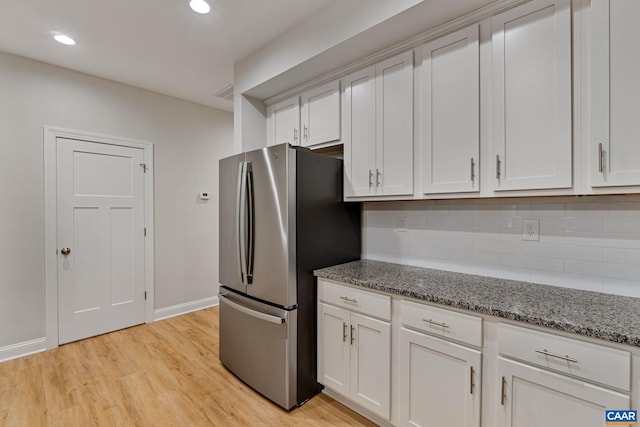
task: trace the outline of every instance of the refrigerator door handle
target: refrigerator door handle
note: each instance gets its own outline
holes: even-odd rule
[[[264,313],[254,310],[232,301],[224,294],[220,294],[219,297],[224,299],[225,303],[236,310],[241,312],[247,315],[272,323],[280,325],[285,323],[285,319],[280,317]]]
[[[242,284],[247,284],[246,277],[246,254],[245,237],[246,198],[246,162],[240,162],[238,166],[238,179],[236,199],[237,243],[237,248],[238,262]]]
[[[252,284],[253,280],[253,273],[255,240],[255,213],[253,175],[252,165],[251,162],[247,162],[245,168],[247,195],[248,217],[248,248],[245,273],[246,273],[246,278],[247,284]]]

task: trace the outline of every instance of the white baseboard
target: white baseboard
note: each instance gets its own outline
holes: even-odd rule
[[[154,310],[154,321],[161,320],[185,314],[195,311],[214,306],[220,304],[217,294],[216,296],[204,298],[199,300],[192,301]]]
[[[37,353],[45,351],[47,349],[45,337],[36,339],[2,347],[0,347],[0,362],[2,362]]]

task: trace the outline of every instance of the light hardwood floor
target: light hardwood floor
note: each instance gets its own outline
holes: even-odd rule
[[[224,368],[218,360],[218,308],[214,307],[174,318],[135,327],[65,345],[53,350],[0,364],[0,426],[211,426],[232,426],[237,425],[270,426],[374,426],[370,422],[325,395],[318,395],[301,407],[290,412],[284,411],[253,391]]]

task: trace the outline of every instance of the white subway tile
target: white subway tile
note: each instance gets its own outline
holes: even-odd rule
[[[573,260],[565,260],[565,271],[569,273],[608,278],[633,281],[640,277],[640,265],[613,264],[607,263],[593,262]]]
[[[513,202],[511,203],[502,203],[501,214],[503,216],[527,216],[530,210],[530,202]]]
[[[427,219],[427,226],[429,229],[444,230],[448,229],[450,222],[449,223],[450,216],[428,216]]]
[[[561,217],[565,217],[565,207],[563,203],[550,203],[532,202],[527,216],[534,218],[541,217],[548,218]]]
[[[570,245],[607,247],[614,248],[619,248],[640,249],[640,234],[624,233],[609,233],[581,232],[565,231],[565,242]]]
[[[562,244],[558,244],[537,242],[533,242],[530,244],[529,253],[533,256],[544,256],[554,258],[565,258],[566,251],[566,247]]]
[[[473,251],[473,257],[472,259],[475,263],[493,265],[500,265],[500,253],[490,252],[485,252]]]
[[[604,259],[604,248],[599,247],[587,246],[583,246],[565,245],[565,253],[564,258],[568,259],[590,261],[602,262]]]
[[[526,255],[506,254],[502,254],[501,259],[501,264],[514,267],[528,268],[538,270],[547,271],[564,272],[564,260],[562,259]]]
[[[564,232],[566,229],[567,219],[563,217],[540,217],[540,234],[547,234],[555,232]],[[532,217],[536,217],[533,214]]]
[[[516,254],[529,254],[529,246],[524,242],[515,242],[495,240],[474,240],[474,250],[478,251],[487,252],[492,252]]]
[[[636,249],[628,249],[608,248],[604,248],[604,261],[608,263],[617,263],[635,265],[640,265],[640,250]],[[638,279],[640,280],[640,276]]]
[[[626,218],[618,217],[616,218],[605,218],[605,226],[604,231],[608,232],[619,233],[640,233],[640,218]]]
[[[604,232],[604,217],[567,217],[566,220],[565,226],[566,231],[574,231],[597,232]]]
[[[427,227],[427,221],[428,217],[426,215],[414,213],[410,210],[407,216],[407,227],[413,229],[422,229]]]
[[[625,217],[640,218],[640,202],[635,202],[631,203],[616,203],[610,206],[607,212],[607,217]]]

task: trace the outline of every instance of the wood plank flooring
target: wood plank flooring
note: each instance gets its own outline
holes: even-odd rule
[[[218,360],[218,308],[214,307],[174,318],[135,327],[65,345],[53,350],[0,364],[0,426],[249,426],[374,426],[370,422],[325,395],[318,395],[299,408],[288,413],[256,393],[226,370]]]

